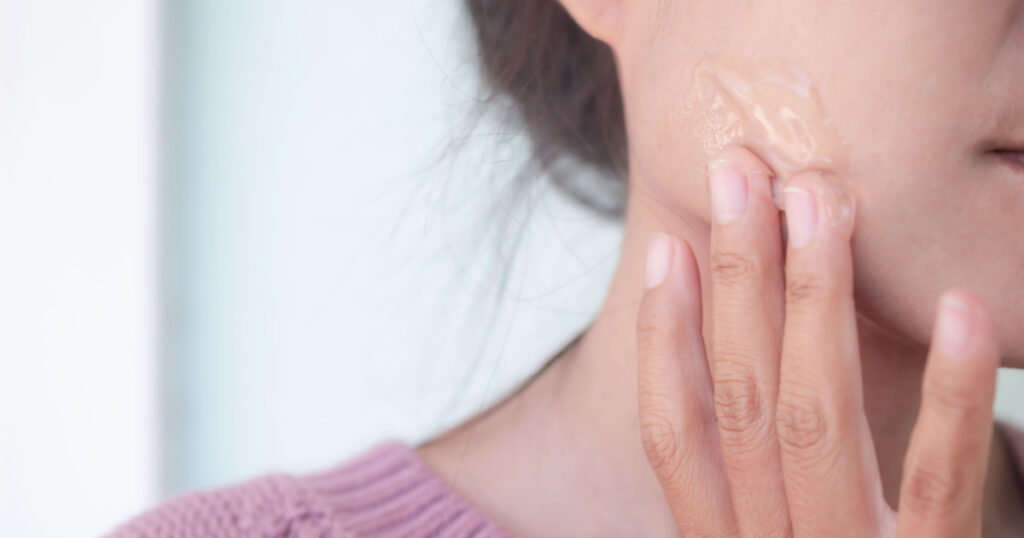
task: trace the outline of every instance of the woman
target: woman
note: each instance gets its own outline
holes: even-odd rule
[[[126,524],[113,536],[1024,536],[1024,435],[991,419],[996,368],[1024,365],[1024,93],[1024,0],[778,1],[467,0],[477,32],[485,75],[498,94],[514,101],[534,140],[538,162],[595,168],[624,185],[624,239],[619,266],[602,309],[591,326],[519,391],[477,418],[417,448],[390,441],[334,469],[310,476],[268,476],[226,489],[186,495]],[[581,199],[597,199],[587,187],[562,183]]]

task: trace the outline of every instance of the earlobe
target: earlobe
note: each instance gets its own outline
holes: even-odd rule
[[[560,0],[561,3],[581,28],[593,37],[610,45],[614,45],[617,39],[621,22],[622,0]]]

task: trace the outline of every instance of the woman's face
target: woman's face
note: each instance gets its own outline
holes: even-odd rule
[[[753,77],[751,69],[787,66],[810,82],[820,103],[822,117],[838,135],[839,144],[819,144],[820,156],[855,188],[857,215],[853,245],[858,309],[874,321],[918,342],[928,342],[937,298],[946,288],[962,285],[985,297],[993,311],[1007,364],[1024,366],[1024,0],[702,0],[672,1],[648,0],[617,4],[617,31],[611,40],[618,60],[627,113],[633,191],[642,190],[675,213],[707,218],[709,205],[702,176],[708,150],[723,143],[742,143],[763,154],[766,146],[750,129],[721,130],[709,141],[708,117],[695,108],[694,67],[724,62]],[[810,107],[798,114],[818,114]]]

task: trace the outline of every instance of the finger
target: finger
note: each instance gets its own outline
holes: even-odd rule
[[[941,301],[923,383],[921,407],[904,464],[899,504],[898,527],[900,537],[981,537],[982,494],[993,430],[993,404],[999,357],[995,333],[987,309],[982,301],[965,290],[951,290],[944,294]]]
[[[701,300],[697,266],[689,247],[684,241],[659,233],[653,237],[649,246],[647,266],[647,289],[642,299],[637,322],[639,405],[641,436],[646,455],[665,492],[677,524],[684,536],[735,536],[735,523],[725,475],[722,469],[715,424],[710,382],[701,334]]]
[[[834,180],[815,171],[793,176],[785,190],[785,207],[789,237],[786,270],[786,309],[776,421],[790,515],[795,536],[877,535],[887,516],[871,435],[864,412],[853,290],[850,239],[852,232],[852,201],[847,201],[850,215],[831,224],[843,196],[832,187]]]
[[[779,378],[779,363],[784,311],[784,283],[779,214],[772,200],[771,171],[763,162],[745,148],[728,148],[709,165],[709,183],[714,213],[711,238],[712,322],[711,368],[714,382],[714,398],[722,455],[741,534],[748,536],[777,536],[790,534],[774,414]]]

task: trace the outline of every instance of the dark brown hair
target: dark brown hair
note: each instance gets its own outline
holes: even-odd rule
[[[581,203],[608,217],[621,217],[624,205],[624,183],[628,166],[625,121],[615,62],[611,49],[582,30],[557,0],[465,0],[474,26],[483,78],[491,90],[489,101],[507,98],[532,139],[532,161],[551,177],[557,187]],[[578,164],[587,165],[599,173],[581,181]]]

